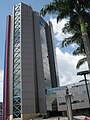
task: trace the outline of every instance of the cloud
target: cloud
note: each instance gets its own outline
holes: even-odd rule
[[[64,19],[57,23],[57,22],[56,18],[52,18],[51,16],[50,20],[53,25],[53,27],[55,38],[59,41],[61,41],[67,37],[72,36],[70,34],[66,34],[62,33],[62,30],[64,26],[67,21],[68,20]]]
[[[57,22],[56,18],[52,18],[51,16],[50,20],[53,26],[54,36],[56,39],[58,41],[56,46],[60,46],[61,43],[59,42],[61,41],[65,40],[64,39],[69,37],[73,35],[71,34],[65,33],[67,34],[62,33],[62,28],[63,30],[64,26],[67,22],[67,20],[65,19],[63,19],[57,23]],[[70,47],[74,49],[78,46],[78,45],[74,43],[75,44],[71,44]]]
[[[57,60],[58,70],[60,83],[61,87],[63,85],[65,85],[78,82],[83,79],[83,76],[77,76],[77,72],[80,71],[87,70],[88,68],[87,63],[84,64],[84,66],[83,64],[79,70],[75,70],[77,69],[75,68],[78,60],[84,56],[77,56],[77,57],[72,55],[72,54],[65,52],[64,54],[57,46],[56,51]]]
[[[81,66],[79,70],[76,69],[76,65],[79,59],[83,58],[83,56],[73,56],[70,51],[69,54],[65,49],[65,52],[63,53],[58,46],[58,43],[60,47],[60,41],[64,40],[66,37],[70,37],[71,36],[70,34],[66,34],[62,33],[62,29],[67,21],[66,19],[61,20],[57,25],[57,21],[56,18],[52,18],[51,16],[50,21],[52,22],[53,26],[54,35],[56,39],[57,41],[58,39],[58,42],[56,46],[57,46],[56,49],[57,62],[59,75],[60,83],[60,85],[65,85],[78,82],[83,79],[85,78],[82,76],[77,76],[77,72],[80,71],[87,70],[88,68],[88,66],[86,62],[85,64]],[[70,45],[70,47],[74,49],[78,46],[76,44],[74,44]]]
[[[0,70],[0,101],[3,101],[3,70]]]

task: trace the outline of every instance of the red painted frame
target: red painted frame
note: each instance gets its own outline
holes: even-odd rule
[[[9,81],[8,80],[9,74],[8,76],[9,72],[9,46],[10,32],[10,26],[11,20],[11,16],[9,15],[7,19],[8,19],[7,24],[6,37],[6,58],[5,62],[6,60],[5,65],[6,65],[5,68],[5,84],[4,89],[5,93],[3,94],[5,94],[4,103],[4,120],[7,120],[8,116],[8,86],[9,88],[8,83]]]

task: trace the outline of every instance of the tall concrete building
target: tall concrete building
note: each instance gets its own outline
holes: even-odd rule
[[[46,23],[40,16],[37,12],[33,11],[30,5],[27,5],[23,3],[19,3],[13,7],[13,11],[12,14],[8,16],[7,21],[6,42],[5,64],[4,75],[4,88],[3,111],[3,120],[7,120],[7,119],[11,120],[15,119],[19,120],[29,120],[31,115],[33,116],[34,115],[38,113],[46,114],[46,102],[45,93],[49,87],[50,88],[57,87],[59,83],[58,82],[58,77],[56,65],[55,54],[53,40],[52,30],[52,26],[50,22]]]

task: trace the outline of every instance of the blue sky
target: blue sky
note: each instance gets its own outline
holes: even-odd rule
[[[58,67],[59,76],[60,80],[60,84],[62,85],[66,85],[66,83],[68,84],[70,83],[77,82],[82,78],[78,78],[76,75],[77,71],[75,68],[77,61],[83,56],[75,57],[73,56],[71,52],[72,49],[75,49],[76,46],[74,45],[67,48],[62,49],[61,51],[60,46],[60,44],[59,46],[60,41],[64,39],[66,35],[65,36],[62,32],[63,25],[65,24],[66,20],[62,20],[59,24],[57,24],[56,19],[51,16],[46,16],[45,18],[46,20],[50,20],[51,21],[53,25],[54,35],[54,39],[56,48],[56,52]],[[33,10],[37,11],[39,12],[42,7],[46,4],[50,2],[52,0],[21,0],[23,1],[19,0],[1,0],[0,3],[0,101],[2,101],[3,89],[3,76],[4,60],[4,52],[5,40],[6,24],[6,18],[10,13],[11,15],[13,5],[19,3],[19,2],[23,2],[27,4],[30,4],[32,6]],[[86,64],[80,68],[80,70],[84,70],[87,69],[87,64]]]

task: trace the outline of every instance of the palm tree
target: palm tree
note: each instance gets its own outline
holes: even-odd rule
[[[62,19],[64,18],[68,18],[69,19],[70,27],[70,28],[74,28],[75,24],[77,24],[79,29],[82,36],[82,39],[84,44],[85,50],[87,57],[88,65],[90,70],[90,44],[87,32],[87,28],[89,27],[89,23],[88,21],[90,18],[90,1],[88,0],[53,0],[53,1],[43,7],[40,12],[43,17],[46,13],[52,14],[56,14],[57,16],[57,22]],[[77,41],[78,43],[78,40]]]
[[[62,32],[67,33],[73,34],[71,35],[73,36],[64,39],[61,44],[62,49],[64,47],[66,47],[72,44],[76,43],[78,46],[72,53],[74,54],[72,55],[78,56],[76,55],[81,55],[85,56],[84,58],[80,59],[77,63],[76,67],[77,69],[81,67],[80,66],[86,62],[86,60],[87,62],[85,50],[82,37],[81,33],[80,28],[77,23],[76,25],[75,23],[74,27],[70,27],[70,23],[68,22],[67,22],[62,30]]]

